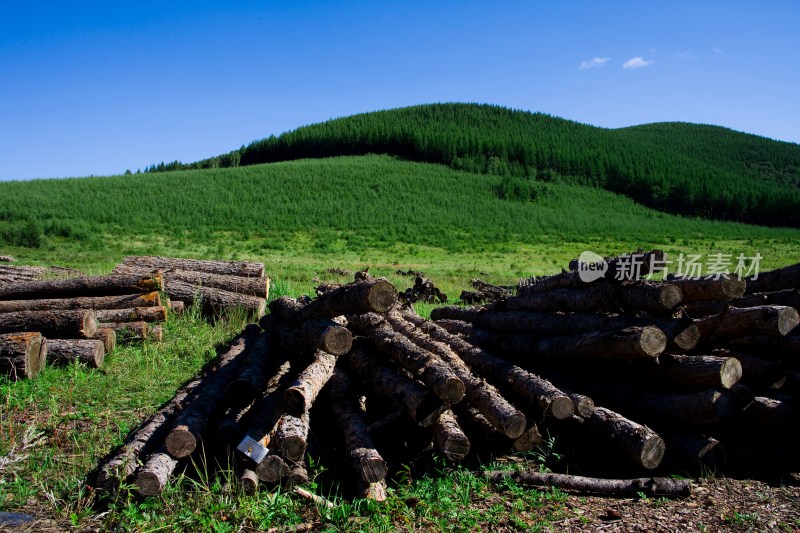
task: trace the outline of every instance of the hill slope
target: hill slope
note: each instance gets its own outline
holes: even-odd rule
[[[551,181],[563,179],[624,194],[644,204],[667,212],[768,225],[800,227],[800,145],[775,141],[722,128],[682,123],[655,124],[612,130],[589,126],[542,114],[517,111],[495,106],[468,104],[435,104],[361,114],[303,127],[281,135],[257,141],[231,153],[187,165],[175,164],[153,166],[147,170],[224,167],[311,158],[382,153],[422,162],[441,163],[456,169],[485,174],[512,175],[531,181]]]

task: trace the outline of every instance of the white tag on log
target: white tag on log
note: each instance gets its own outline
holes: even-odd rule
[[[247,456],[257,464],[260,464],[268,454],[269,450],[259,442],[249,436],[245,436],[243,440],[237,445],[237,450]]]

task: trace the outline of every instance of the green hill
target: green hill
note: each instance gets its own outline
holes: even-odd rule
[[[388,154],[414,161],[444,164],[454,169],[483,174],[517,177],[518,181],[512,184],[517,193],[535,190],[534,183],[563,181],[607,189],[630,197],[643,204],[666,212],[766,225],[800,227],[800,145],[775,141],[718,127],[681,123],[653,124],[613,130],[590,126],[542,114],[517,111],[495,106],[470,104],[437,104],[366,113],[303,127],[279,136],[260,140],[227,154],[186,165],[176,162],[151,166],[148,170],[227,167],[301,159],[377,153]]]

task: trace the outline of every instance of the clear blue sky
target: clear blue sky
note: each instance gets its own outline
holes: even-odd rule
[[[255,140],[306,124],[355,113],[430,102],[484,102],[546,113],[603,127],[618,127],[658,121],[684,121],[715,124],[795,143],[800,141],[800,1],[707,2],[539,1],[507,2],[489,2],[303,2],[80,2],[3,2],[0,8],[0,179],[114,174],[170,160],[192,161],[225,152]]]

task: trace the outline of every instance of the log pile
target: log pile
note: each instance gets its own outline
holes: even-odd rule
[[[227,310],[240,308],[259,317],[264,314],[269,291],[270,279],[266,276],[263,263],[236,261],[199,260],[142,256],[129,256],[113,269],[115,274],[149,276],[160,274],[164,280],[164,289],[171,302],[178,303],[180,307],[196,304],[200,304],[204,315],[218,315]]]
[[[447,295],[443,293],[434,283],[422,276],[416,276],[414,285],[399,293],[400,302],[409,303],[421,302],[430,303],[443,303],[447,301]]]
[[[514,287],[502,286],[498,286],[487,283],[479,279],[473,279],[471,283],[474,290],[465,290],[461,292],[460,298],[463,303],[468,304],[475,304],[489,302],[493,302],[507,297],[513,295],[514,291]]]

